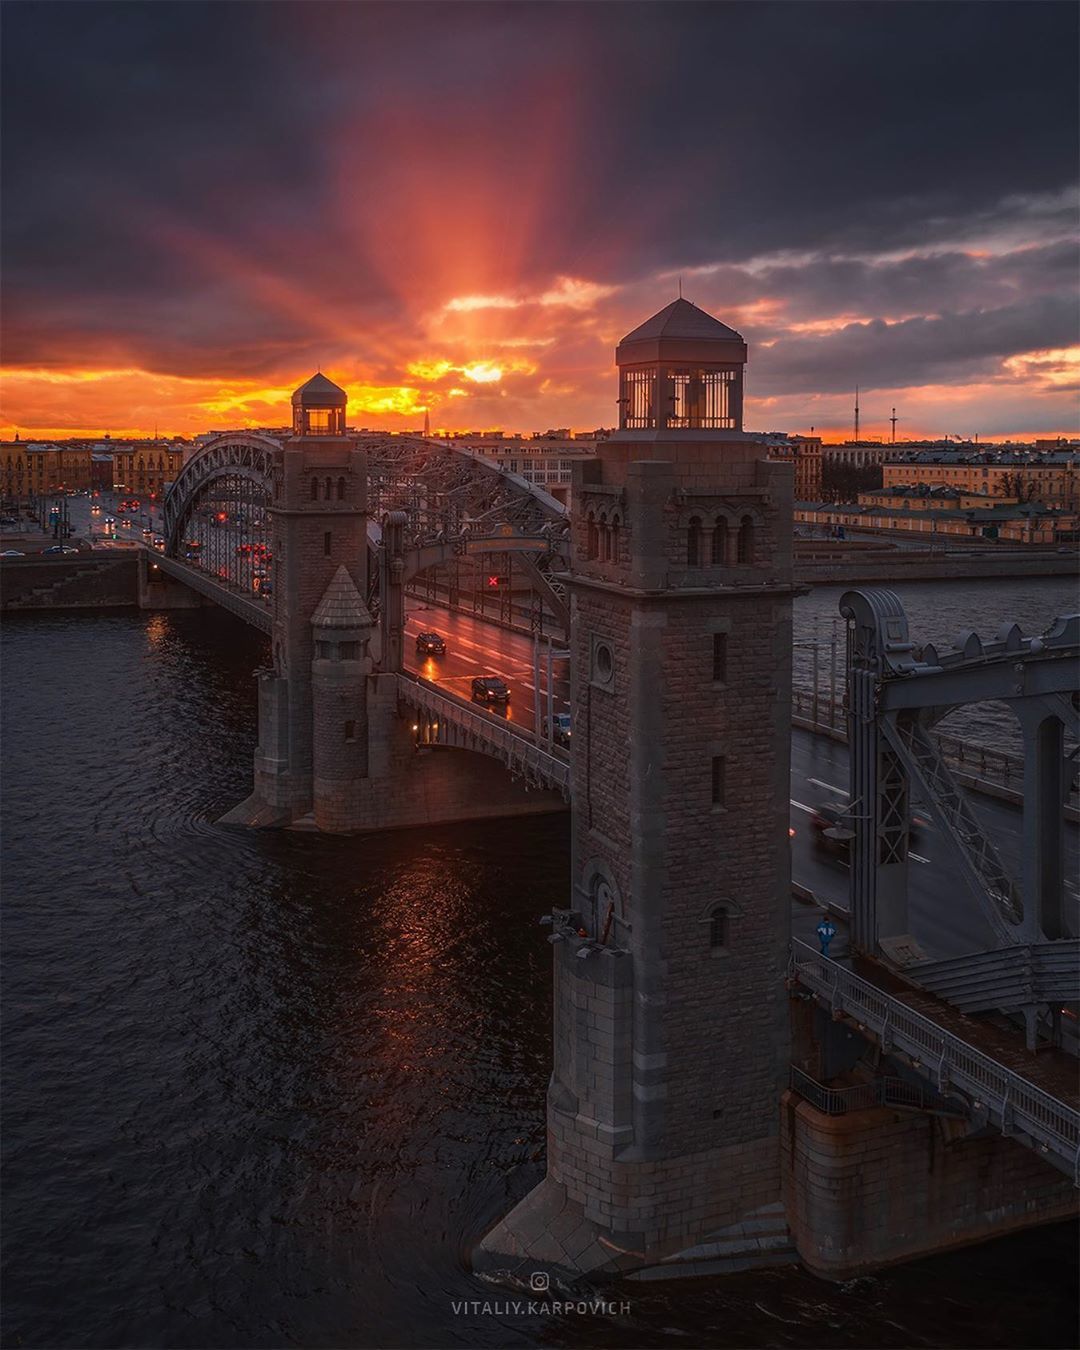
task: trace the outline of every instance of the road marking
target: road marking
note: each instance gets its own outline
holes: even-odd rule
[[[840,796],[847,797],[850,795],[847,790],[840,788],[813,777],[810,777],[806,780],[811,784],[834,793]]]
[[[791,805],[809,814],[817,814],[816,808],[807,805],[793,799],[789,799]]]
[[[917,854],[909,850],[909,857],[920,863],[926,864],[930,864],[930,859]]]

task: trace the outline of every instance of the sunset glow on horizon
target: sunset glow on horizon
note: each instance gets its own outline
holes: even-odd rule
[[[319,368],[348,390],[351,426],[438,430],[589,431],[617,423],[614,345],[681,291],[748,341],[746,427],[849,438],[858,384],[862,435],[887,439],[895,406],[899,437],[1077,435],[1080,365],[1075,305],[1077,191],[1072,130],[1047,140],[1048,112],[1018,98],[1027,128],[993,118],[995,71],[1009,45],[986,41],[978,96],[936,87],[923,122],[911,116],[908,181],[850,173],[850,106],[831,97],[845,60],[820,51],[812,101],[792,98],[789,135],[756,100],[757,59],[724,75],[732,106],[756,107],[735,136],[719,136],[703,60],[709,44],[648,6],[614,15],[609,7],[512,7],[443,7],[318,6],[318,24],[295,6],[214,8],[229,40],[202,42],[208,11],[171,6],[127,7],[111,25],[96,25],[92,10],[64,9],[65,42],[50,42],[50,7],[15,7],[9,17],[8,160],[33,153],[57,170],[6,205],[2,437],[181,435],[288,423],[290,392]],[[900,6],[860,35],[881,62],[924,60],[922,26]],[[804,65],[798,46],[768,55],[778,83],[794,94]],[[966,50],[983,39],[946,14],[939,40]],[[141,123],[112,88],[137,88],[144,75],[152,88]],[[68,100],[86,126],[77,144],[64,136],[55,101]],[[207,103],[185,97],[195,68],[215,93]],[[1003,155],[1000,137],[1022,137],[1025,155]],[[723,30],[726,7],[716,7],[702,31]],[[227,53],[251,49],[259,59],[235,64]],[[678,50],[658,60],[660,34]]]

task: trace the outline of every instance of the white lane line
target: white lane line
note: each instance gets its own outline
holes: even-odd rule
[[[817,814],[816,808],[807,805],[793,799],[789,799],[791,805],[809,814]]]
[[[908,856],[919,863],[928,864],[930,863],[930,859],[917,854],[909,850]]]
[[[850,795],[847,790],[833,785],[813,777],[809,777],[807,780],[810,784],[835,793],[840,796],[847,797]]]

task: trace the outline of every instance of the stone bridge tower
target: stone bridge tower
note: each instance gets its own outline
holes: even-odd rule
[[[314,813],[320,824],[337,818],[331,801],[351,772],[363,773],[365,747],[359,732],[366,730],[364,673],[370,622],[362,597],[367,594],[366,475],[363,452],[346,432],[346,392],[320,373],[301,386],[292,396],[293,432],[275,455],[271,500],[273,609],[272,668],[260,677],[259,743],[255,756],[255,792],[244,817],[248,823],[290,823]],[[352,707],[342,712],[330,688],[350,691]],[[316,777],[325,787],[322,805],[316,801]]]
[[[788,816],[790,739],[792,486],[790,465],[769,462],[741,428],[745,345],[740,335],[681,298],[629,334],[618,346],[620,428],[574,481],[573,559],[569,579],[574,680],[573,887],[570,911],[554,914],[555,1056],[548,1099],[548,1178],[486,1238],[478,1260],[502,1266],[544,1261],[579,1272],[645,1266],[698,1244],[709,1234],[779,1200],[779,1098],[787,1083],[789,1010],[784,984],[790,921]]]

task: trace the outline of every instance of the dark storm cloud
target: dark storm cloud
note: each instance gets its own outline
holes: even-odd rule
[[[433,258],[452,257],[469,286],[538,291],[562,274],[622,285],[652,310],[655,272],[704,266],[698,299],[737,306],[777,297],[787,322],[838,314],[920,320],[809,337],[758,328],[778,342],[758,366],[771,382],[848,382],[856,353],[891,376],[952,378],[1022,344],[1067,342],[1068,312],[1050,293],[1069,288],[1076,207],[1066,193],[1076,179],[1075,6],[1050,3],[848,4],[325,4],[8,4],[4,13],[3,79],[5,360],[18,365],[122,363],[183,374],[266,373],[288,352],[318,351],[339,312],[383,347],[388,379],[398,334],[416,331],[408,280]],[[987,259],[964,250],[997,235],[1008,242]],[[471,253],[460,241],[474,227],[497,244]]]
[[[754,389],[761,396],[783,393],[834,392],[848,389],[853,379],[865,387],[891,388],[965,381],[991,375],[1010,354],[1046,348],[1063,348],[1075,341],[1077,322],[1076,302],[1070,297],[1044,296],[1032,301],[994,310],[949,314],[936,318],[914,318],[890,325],[881,320],[848,325],[838,332],[821,337],[787,337],[760,351],[755,364]]]

